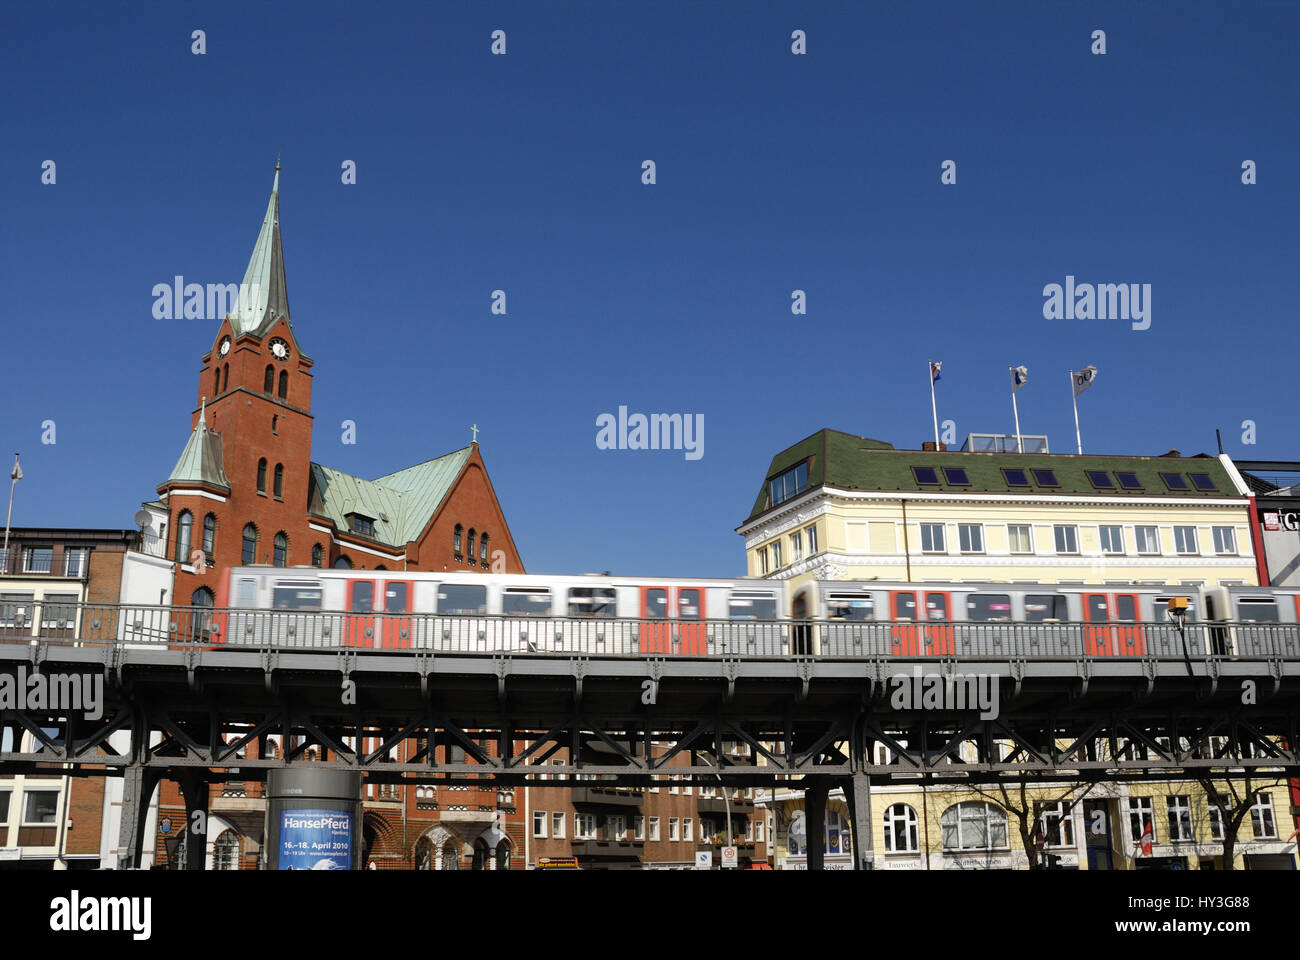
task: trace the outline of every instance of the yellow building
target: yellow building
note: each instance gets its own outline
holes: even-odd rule
[[[1251,516],[1244,482],[1227,457],[1126,457],[898,450],[883,442],[826,429],[775,455],[751,513],[737,531],[745,538],[748,573],[752,576],[793,580],[796,587],[809,580],[990,581],[1092,584],[1255,585],[1259,583],[1251,536]]]
[[[798,607],[799,587],[812,580],[855,580],[1202,586],[1259,585],[1247,484],[1227,457],[1133,457],[895,449],[891,444],[826,429],[775,455],[749,516],[737,530],[744,538],[749,575],[791,581],[792,616],[817,618],[821,612]],[[982,792],[960,786],[878,785],[871,790],[875,869],[1023,869],[1029,866],[1016,808],[1045,835],[1045,849],[1063,869],[1222,868],[1222,828],[1197,782],[1137,782],[1075,787],[1069,783],[1029,787],[1023,800],[1015,783],[1004,803],[995,786]],[[1253,781],[1263,795],[1241,822],[1234,858],[1236,868],[1296,867],[1289,788],[1280,776]],[[805,870],[809,843],[798,781],[770,796],[774,867]],[[849,869],[852,862],[847,805],[838,790],[828,800],[823,845],[826,869]],[[1154,831],[1150,854],[1142,852],[1139,839],[1147,822]],[[1045,438],[1027,438],[1025,449],[1045,449]],[[985,445],[1004,450],[1016,446],[994,439]],[[1238,795],[1247,789],[1244,780],[1233,780]]]

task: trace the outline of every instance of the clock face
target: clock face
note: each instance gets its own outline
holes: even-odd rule
[[[231,338],[228,336],[222,339],[219,348],[219,354],[223,357],[227,355],[231,346]]]
[[[270,346],[271,351],[276,358],[282,360],[287,358],[289,351],[287,343],[281,339],[278,338],[271,341]]]

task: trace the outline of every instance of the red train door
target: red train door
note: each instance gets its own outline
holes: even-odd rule
[[[1110,626],[1110,606],[1108,594],[1083,594],[1083,611],[1085,623],[1092,625],[1084,627],[1085,645],[1085,654],[1093,656],[1113,656],[1118,652]]]
[[[907,591],[890,591],[891,616],[894,622],[892,629],[893,653],[897,656],[915,657],[921,653],[920,628],[914,624],[917,619],[917,605],[915,592]]]
[[[1112,594],[1111,619],[1116,624],[1126,624],[1111,627],[1115,632],[1116,648],[1112,653],[1119,656],[1139,656],[1145,653],[1139,611],[1139,597],[1135,594]]]
[[[413,590],[413,584],[406,581],[386,581],[384,585],[384,596],[383,645],[384,649],[406,649],[410,647],[411,627],[411,618],[399,614],[410,614],[410,600]]]
[[[665,587],[642,587],[641,592],[641,614],[643,621],[640,627],[640,647],[642,653],[671,653],[670,634],[670,626],[667,622],[669,614],[669,590]]]
[[[707,653],[707,627],[703,622],[707,616],[705,605],[705,591],[701,588],[677,588],[677,635],[681,641],[676,651],[682,654],[699,655]]]
[[[375,585],[373,581],[363,580],[348,580],[348,614],[345,624],[345,645],[355,647],[374,647],[375,625],[373,616],[375,595]]]
[[[923,653],[935,655],[952,655],[954,647],[954,639],[950,613],[950,594],[946,591],[927,591],[925,595],[926,608],[925,645]]]

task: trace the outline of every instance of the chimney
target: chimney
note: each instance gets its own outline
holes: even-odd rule
[[[942,441],[938,442],[937,449],[935,441],[924,441],[922,445],[922,451],[935,452],[936,450],[940,452],[947,451],[948,447],[947,443]]]

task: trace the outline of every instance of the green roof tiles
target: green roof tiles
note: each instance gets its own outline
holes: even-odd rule
[[[1139,457],[1045,454],[978,453],[947,451],[894,450],[889,444],[825,428],[775,455],[747,520],[752,520],[768,510],[768,481],[809,457],[808,489],[823,484],[843,489],[878,492],[931,492],[1016,494],[1136,496],[1170,496],[1194,498],[1238,497],[1235,486],[1221,463],[1215,457]],[[1002,469],[1054,470],[1060,486],[1046,487],[1033,482],[1027,488],[1009,486]],[[970,484],[948,484],[940,469],[938,485],[918,485],[912,467],[964,467]],[[1207,473],[1217,490],[1198,490],[1189,479],[1186,490],[1169,490],[1160,473],[1180,474]],[[1107,471],[1116,488],[1100,490],[1094,487],[1084,471]],[[1123,489],[1114,476],[1116,470],[1136,473],[1143,489]]]
[[[313,462],[311,466],[314,489],[312,512],[330,520],[341,530],[350,530],[347,514],[356,513],[374,519],[374,538],[384,544],[399,547],[417,539],[444,499],[472,452],[471,446],[370,481]]]
[[[206,424],[205,412],[201,412],[200,418],[186,444],[179,459],[163,485],[195,483],[204,484],[224,489],[228,493],[230,488],[229,482],[224,472],[221,435],[209,430]]]

